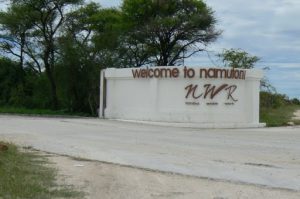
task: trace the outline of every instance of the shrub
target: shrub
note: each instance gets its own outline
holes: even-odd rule
[[[292,103],[296,105],[300,105],[300,100],[296,98],[293,98],[291,101]]]
[[[278,108],[284,105],[291,104],[293,104],[292,103],[287,96],[282,94],[274,93],[263,91],[260,94],[260,106],[266,108]]]

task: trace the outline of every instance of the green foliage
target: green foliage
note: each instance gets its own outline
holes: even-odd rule
[[[99,86],[99,81],[100,68],[95,60],[90,55],[90,48],[83,44],[78,43],[70,37],[66,37],[60,46],[63,54],[61,64],[57,65],[56,72],[56,76],[59,83],[58,85],[59,97],[61,99],[63,107],[65,107],[71,112],[87,112],[93,115],[97,115],[97,110],[99,98],[98,96]]]
[[[20,67],[23,68],[24,56],[26,46],[26,42],[29,31],[33,26],[33,22],[30,20],[31,16],[26,6],[17,4],[12,4],[6,12],[2,11],[0,13],[0,27],[1,31],[0,39],[1,37],[0,44],[0,49],[4,52],[10,54],[16,58],[20,60]]]
[[[118,43],[118,33],[120,18],[120,14],[118,10],[114,9],[103,9],[97,4],[91,3],[81,7],[81,8],[67,14],[66,26],[64,30],[64,34],[59,40],[59,51],[61,56],[56,67],[56,76],[58,83],[58,94],[63,107],[66,107],[69,111],[84,112],[88,112],[93,115],[97,115],[97,110],[99,102],[99,79],[100,69],[108,67],[119,67],[117,59],[118,59],[117,49]]]
[[[287,123],[292,122],[293,113],[295,112],[295,111],[300,109],[300,104],[298,99],[289,99],[288,96],[276,93],[274,93],[262,91],[260,94],[260,114],[261,122],[263,122],[267,124],[267,126],[284,126],[289,124]],[[293,121],[296,122],[300,122],[298,121]]]
[[[49,164],[48,160],[44,157],[40,155],[33,152],[20,152],[16,146],[9,144],[7,151],[0,151],[0,198],[11,199],[26,199],[41,198],[45,199],[60,198],[82,198],[83,194],[72,190],[70,187],[66,187],[60,186],[55,183],[56,171],[53,169],[45,166],[45,164]]]
[[[0,78],[1,76],[0,83],[0,104],[4,104],[9,103],[13,93],[17,88],[16,84],[21,81],[18,76],[17,73],[18,68],[17,63],[5,58],[1,58],[0,61]]]
[[[260,60],[257,56],[253,56],[246,52],[240,49],[226,49],[220,54],[217,55],[220,57],[224,64],[226,66],[234,68],[240,68],[249,69],[254,68],[255,64]]]
[[[19,71],[21,70],[17,63],[5,58],[0,58],[0,76],[2,77],[0,80],[0,106],[12,106],[34,108],[46,108],[49,106],[50,102],[48,97],[49,93],[49,88],[47,88],[48,82],[44,74],[38,75],[28,68],[25,69],[23,74]],[[43,85],[43,87],[40,86]]]
[[[12,8],[16,7],[22,10],[22,13],[27,22],[30,24],[30,28],[26,29],[23,33],[27,36],[22,39],[20,59],[23,59],[22,52],[27,54],[26,58],[30,58],[33,61],[28,65],[32,68],[38,68],[38,71],[41,72],[41,67],[45,68],[45,73],[47,78],[49,82],[50,88],[51,104],[54,109],[58,108],[59,102],[57,95],[57,84],[56,79],[54,75],[55,71],[55,67],[56,61],[58,56],[56,51],[58,42],[57,41],[60,34],[61,28],[65,22],[65,10],[68,6],[77,5],[82,1],[80,0],[55,0],[51,1],[45,0],[24,0],[20,1],[12,1],[11,5],[8,9],[14,11],[14,14],[17,15],[17,10],[13,10]],[[17,20],[19,25],[23,20]],[[5,28],[5,24],[1,23]],[[11,15],[12,17],[15,15]]]
[[[260,112],[260,118],[261,122],[266,123],[268,127],[282,126],[286,126],[289,125],[289,122],[294,122],[295,124],[299,124],[300,121],[296,121],[292,119],[294,112],[300,109],[300,105],[284,104],[286,105],[282,105],[276,108],[271,108],[261,107]]]
[[[125,58],[134,58],[127,60],[129,64],[134,64],[134,66],[140,66],[146,64],[153,64],[161,66],[166,66],[178,64],[185,58],[187,58],[198,52],[204,50],[205,46],[214,41],[220,35],[220,31],[215,30],[216,21],[213,15],[213,11],[201,0],[171,0],[167,1],[159,0],[155,1],[151,0],[124,0],[122,7],[123,18],[123,22],[125,30],[125,34],[122,38],[128,50]]]
[[[288,105],[300,105],[300,103],[299,99],[295,98],[291,99],[286,95],[277,93],[273,93],[264,91],[261,91],[260,94],[260,104],[261,108],[277,108]]]
[[[291,99],[291,103],[296,105],[300,105],[300,100],[296,98],[292,98],[294,99]]]
[[[293,102],[289,100],[289,99],[286,95],[274,93],[262,91],[260,94],[260,106],[266,108],[277,108],[285,105],[292,104]]]

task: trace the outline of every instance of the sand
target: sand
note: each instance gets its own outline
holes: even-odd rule
[[[277,199],[296,199],[300,198],[300,192],[282,189],[278,189],[246,184],[240,184],[223,181],[216,181],[212,179],[205,179],[175,174],[152,171],[130,167],[105,163],[94,161],[89,161],[63,156],[47,154],[51,162],[55,163],[55,167],[58,169],[59,177],[58,182],[64,184],[73,185],[78,190],[85,192],[85,199],[197,199],[201,198],[210,199],[228,199],[249,198],[264,199],[268,198]]]

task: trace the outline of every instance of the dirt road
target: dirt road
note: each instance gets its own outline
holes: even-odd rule
[[[220,129],[208,130],[187,128],[165,127],[95,119],[80,118],[76,119],[58,118],[43,118],[8,116],[0,116],[0,139],[10,141],[20,145],[31,146],[39,150],[96,160],[135,167],[176,173],[204,178],[247,184],[300,191],[300,127],[248,129]]]
[[[273,189],[260,186],[250,185],[205,179],[167,173],[155,172],[147,170],[92,161],[78,160],[68,157],[51,154],[50,159],[58,169],[60,175],[59,182],[61,183],[74,185],[77,189],[85,192],[85,199],[173,199],[239,199],[243,198],[256,199],[300,199],[300,192],[280,189]]]

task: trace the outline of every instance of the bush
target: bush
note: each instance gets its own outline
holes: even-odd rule
[[[21,70],[19,64],[11,60],[4,58],[0,58],[0,77],[1,75],[0,84],[0,107],[6,107],[8,106],[13,107],[36,108],[40,108],[44,109],[49,107],[51,102],[49,96],[50,90],[48,81],[44,72],[40,74],[31,70],[30,68],[25,68]]]
[[[300,105],[300,100],[296,98],[293,98],[291,101],[292,103],[296,105]]]
[[[293,104],[286,95],[274,93],[262,91],[260,94],[260,106],[266,108],[278,108],[284,105]]]

